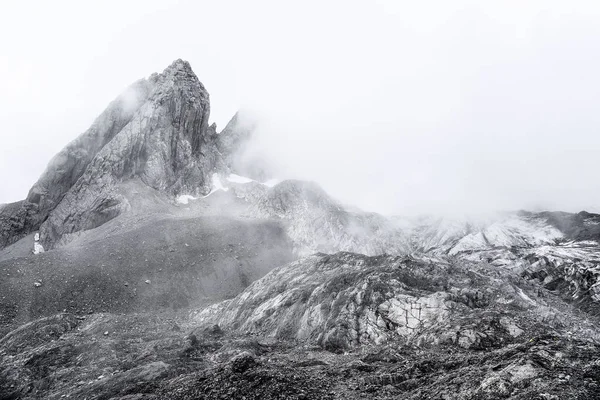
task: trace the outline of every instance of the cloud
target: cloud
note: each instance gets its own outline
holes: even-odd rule
[[[107,104],[131,82],[164,68],[175,58],[187,58],[211,95],[211,118],[221,129],[238,108],[252,109],[261,119],[258,141],[283,175],[316,181],[342,201],[375,211],[404,214],[526,208],[578,210],[600,204],[600,185],[595,184],[600,141],[597,106],[600,95],[600,58],[597,45],[600,41],[600,6],[590,1],[561,2],[543,1],[495,2],[453,1],[409,2],[391,1],[309,1],[292,5],[274,1],[172,2],[104,2],[91,6],[67,1],[33,6],[39,13],[29,13],[30,6],[13,5],[10,21],[0,28],[2,36],[14,38],[0,49],[2,81],[0,101],[3,146],[0,155],[0,202],[22,199],[51,156],[90,125]]]

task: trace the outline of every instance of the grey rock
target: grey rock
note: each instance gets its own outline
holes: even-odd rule
[[[209,176],[219,163],[215,141],[216,133],[208,127],[209,107],[208,94],[187,63],[178,59],[161,74],[152,75],[147,82],[149,88],[146,101],[137,110],[130,120],[93,158],[82,175],[52,211],[40,230],[44,241],[54,243],[65,234],[95,228],[127,210],[130,206],[125,195],[119,192],[118,183],[133,178],[138,178],[149,187],[176,195],[182,193],[202,194],[209,190]]]
[[[438,258],[387,256],[369,257],[359,254],[342,252],[332,255],[317,254],[276,269],[251,285],[235,298],[207,308],[194,317],[197,324],[209,326],[216,323],[223,327],[252,334],[272,336],[285,340],[307,341],[332,351],[340,351],[363,345],[379,345],[390,341],[419,346],[440,345],[451,345],[474,350],[498,348],[513,342],[524,335],[534,335],[542,326],[545,331],[561,331],[566,334],[566,326],[577,326],[581,336],[597,337],[593,321],[583,321],[555,295],[549,293],[544,300],[538,299],[535,288],[524,284],[517,286],[519,275],[505,268],[499,275],[497,266],[486,263],[448,257]]]
[[[370,255],[386,253],[393,254],[403,254],[410,251],[402,239],[402,232],[393,221],[379,214],[348,210],[341,204],[333,199],[316,183],[296,180],[286,180],[253,196],[244,196],[251,202],[250,215],[259,218],[275,218],[283,222],[289,237],[294,241],[296,254],[305,255],[320,252],[352,251]]]
[[[242,373],[255,366],[257,363],[253,355],[248,352],[243,352],[235,356],[231,359],[230,364],[231,370],[236,373]]]
[[[130,199],[126,190],[120,184],[134,178],[153,189],[172,195],[186,194],[203,195],[211,190],[211,177],[214,172],[227,170],[233,151],[226,147],[237,148],[236,140],[245,138],[233,133],[217,136],[216,125],[208,125],[210,109],[209,96],[187,62],[178,59],[160,74],[155,74],[132,85],[103,112],[89,129],[55,156],[23,202],[3,206],[0,210],[0,248],[10,245],[29,233],[39,228],[42,242],[46,248],[53,248],[64,237],[77,232],[94,228],[131,209]]]
[[[20,238],[37,229],[83,174],[97,153],[127,125],[141,106],[147,99],[151,84],[146,80],[140,80],[132,85],[122,94],[109,104],[106,110],[98,117],[87,131],[70,143],[51,160],[43,174],[30,190],[28,196],[24,201],[12,204],[0,210],[0,248],[15,242]]]

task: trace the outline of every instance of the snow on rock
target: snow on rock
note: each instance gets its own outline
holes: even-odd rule
[[[34,248],[33,253],[37,255],[37,254],[44,253],[44,248],[40,243],[36,242],[34,244]]]
[[[207,198],[208,197],[217,191],[221,190],[223,191],[227,191],[230,189],[226,187],[225,187],[222,182],[219,176],[219,174],[215,173],[212,176],[212,189],[207,195],[203,196],[203,198]]]
[[[454,255],[464,251],[478,251],[488,249],[489,245],[483,232],[476,232],[468,235],[463,238],[450,250],[450,254]]]
[[[225,179],[228,181],[234,183],[246,184],[247,183],[256,182],[256,180],[246,177],[235,174],[231,174]],[[270,179],[264,182],[257,182],[268,187],[272,187],[276,185],[282,181],[279,179]]]
[[[278,179],[271,179],[264,182],[262,182],[262,184],[268,187],[272,187],[276,185],[282,181]]]
[[[220,178],[219,174],[215,173],[212,176],[212,181],[213,189],[209,195],[214,192],[218,190],[228,191],[230,189],[226,187],[225,187],[222,182]]]
[[[533,218],[514,215],[505,219],[495,222],[479,231],[471,233],[460,239],[454,247],[450,250],[449,254],[454,255],[467,251],[479,251],[497,247],[526,247],[546,245],[555,243],[557,239],[563,238],[563,233],[543,220]]]
[[[197,198],[193,196],[189,195],[181,195],[176,198],[176,202],[179,204],[183,204],[187,205],[188,204],[190,200],[197,200]]]
[[[39,232],[36,232],[34,236],[34,245],[33,254],[37,255],[38,254],[42,253],[45,251],[44,248],[40,242],[39,244],[40,237]]]
[[[200,198],[207,198],[215,192],[219,190],[228,191],[229,189],[228,187],[224,186],[218,173],[214,173],[211,178],[212,184],[212,188],[210,192],[206,195]],[[177,197],[176,200],[177,203],[187,205],[190,200],[198,200],[200,197],[195,197],[191,195],[185,194]],[[233,183],[233,181],[229,179],[233,174],[226,179]],[[243,178],[242,176],[238,178]],[[238,177],[237,175],[234,176]],[[232,178],[235,179],[237,178]]]
[[[249,178],[234,174],[230,174],[226,179],[228,181],[234,183],[240,183],[242,184],[247,183],[254,182],[254,180]]]

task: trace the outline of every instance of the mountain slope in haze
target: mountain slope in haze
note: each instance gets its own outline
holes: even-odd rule
[[[23,202],[3,206],[0,210],[0,229],[2,237],[0,253],[0,286],[3,329],[63,310],[76,313],[97,312],[135,312],[144,310],[181,308],[234,296],[250,283],[278,265],[291,261],[294,257],[292,245],[278,221],[266,218],[250,219],[241,214],[248,207],[235,197],[213,193],[216,173],[223,174],[238,166],[233,164],[251,134],[251,127],[240,123],[237,114],[222,133],[217,133],[214,125],[208,126],[210,105],[208,94],[186,61],[176,60],[161,73],[136,82],[108,106],[89,129],[55,156]],[[47,252],[38,256],[31,255],[32,235],[39,230]],[[176,201],[178,196],[201,198],[192,208]]]
[[[490,291],[496,293],[501,311],[508,304],[533,303],[533,314],[522,318],[533,320],[541,305],[530,299],[542,296],[545,308],[549,297],[553,297],[552,304],[582,311],[583,319],[600,315],[600,272],[599,215],[587,213],[503,213],[478,222],[435,219],[404,220],[396,218],[387,221],[381,216],[376,217],[386,222],[386,232],[380,235],[367,222],[360,225],[367,240],[352,242],[353,236],[336,235],[336,228],[345,234],[344,221],[361,221],[361,213],[343,211],[322,198],[295,192],[286,202],[286,195],[273,202],[259,201],[264,210],[271,210],[273,216],[292,221],[285,225],[289,235],[296,245],[309,243],[302,238],[309,238],[312,245],[323,246],[331,253],[340,249],[363,246],[371,240],[378,240],[383,251],[374,254],[410,254],[412,262],[402,262],[398,257],[368,258],[358,255],[313,256],[277,269],[253,284],[234,299],[203,311],[197,318],[199,322],[289,339],[309,340],[322,345],[331,334],[343,348],[368,343],[378,343],[400,331],[407,341],[410,337],[406,332],[431,328],[425,317],[413,319],[413,309],[436,321],[452,319],[447,311],[469,302],[468,296],[457,301],[457,293],[472,288],[489,303]],[[438,332],[426,340],[439,340],[449,327],[438,325]],[[433,279],[435,288],[424,291],[417,287]],[[473,280],[483,272],[490,278],[484,282]],[[396,311],[390,311],[386,301],[396,302]],[[322,204],[318,212],[314,210],[316,204]],[[570,313],[553,309],[551,313]],[[346,333],[339,339],[338,329]],[[362,247],[362,254],[371,254]],[[267,192],[278,191],[276,186]],[[397,314],[389,319],[388,313]],[[567,320],[564,316],[555,319]]]

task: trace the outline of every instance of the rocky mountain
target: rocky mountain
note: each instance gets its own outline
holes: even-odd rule
[[[503,212],[480,217],[386,216],[344,206],[314,182],[275,179],[267,161],[252,151],[252,136],[259,123],[238,113],[220,133],[209,121],[209,95],[186,61],[177,60],[162,72],[136,82],[110,104],[89,129],[58,153],[23,202],[0,206],[0,399],[215,399],[219,398],[288,399],[588,399],[600,397],[599,331],[600,279],[600,215],[586,212]],[[32,254],[37,233],[46,251]]]
[[[224,170],[226,162],[242,138],[234,132],[227,131],[217,137],[216,127],[208,124],[210,109],[208,93],[185,61],[177,60],[160,74],[156,74],[135,83],[109,105],[89,129],[53,158],[44,173],[32,188],[23,202],[4,207],[0,212],[1,246],[5,246],[39,228],[44,246],[51,247],[67,235],[99,226],[130,208],[129,200],[119,187],[122,182],[137,178],[146,185],[161,192],[176,195],[182,193],[207,194],[211,188],[211,175],[218,170]]]

